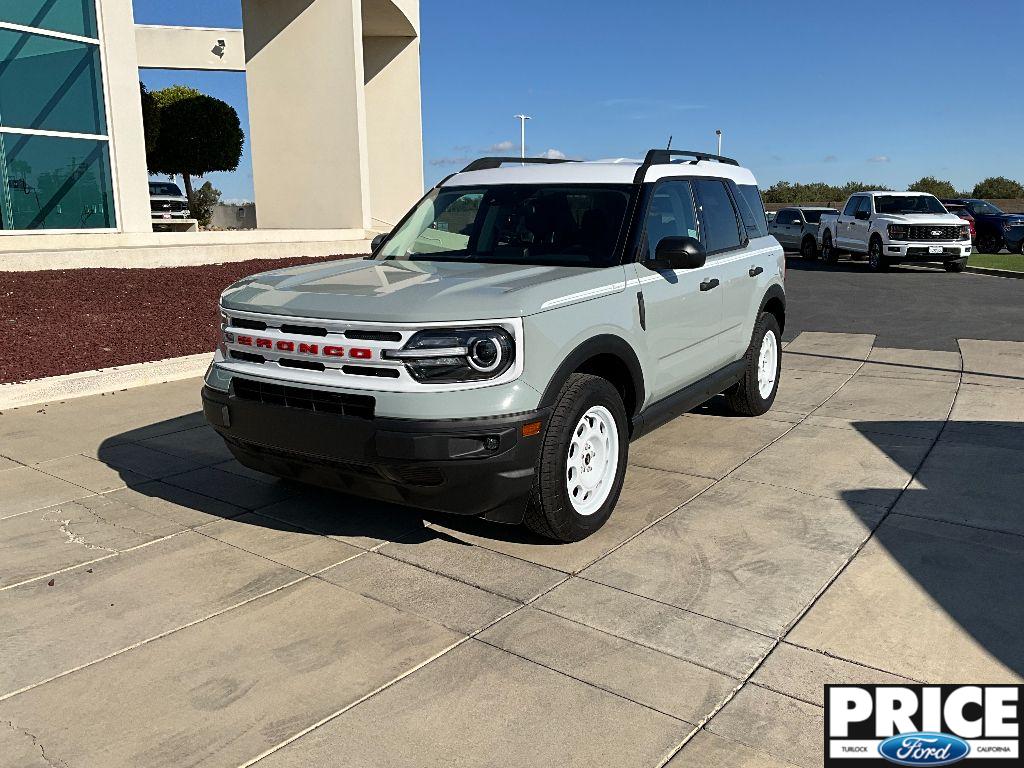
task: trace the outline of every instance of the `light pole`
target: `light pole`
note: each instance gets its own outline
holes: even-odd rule
[[[521,158],[525,158],[525,122],[532,118],[524,114],[516,114],[515,118],[519,119],[521,124]]]
[[[723,135],[721,130],[716,130],[717,142],[717,153],[720,157],[722,150],[722,135]]]

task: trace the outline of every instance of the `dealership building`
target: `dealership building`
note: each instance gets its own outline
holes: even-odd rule
[[[135,25],[131,0],[18,0],[0,4],[0,270],[100,265],[125,266],[188,263],[270,255],[314,255],[362,252],[372,231],[388,229],[423,191],[419,69],[418,0],[241,0],[243,29]],[[255,198],[259,229],[249,231],[153,232],[139,84],[139,68],[240,71],[245,73]]]

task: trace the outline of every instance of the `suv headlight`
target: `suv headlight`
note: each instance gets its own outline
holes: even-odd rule
[[[908,225],[896,224],[888,224],[888,234],[890,239],[895,240],[907,240],[909,237],[909,229]]]
[[[231,324],[230,318],[220,309],[219,314],[220,321],[219,322],[218,348],[224,358],[228,358],[228,354],[227,343],[234,343],[234,335],[226,330]]]
[[[429,329],[416,332],[401,350],[385,350],[381,355],[386,359],[403,361],[411,376],[417,381],[424,383],[447,383],[480,381],[499,377],[511,367],[515,358],[515,346],[512,336],[501,327],[487,327],[456,329]]]

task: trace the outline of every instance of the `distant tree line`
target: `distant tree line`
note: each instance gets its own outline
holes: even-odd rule
[[[854,193],[869,190],[890,190],[888,186],[866,184],[862,182],[852,181],[840,186],[819,182],[806,184],[781,181],[761,192],[765,203],[792,204],[807,202],[841,202]],[[907,187],[907,191],[913,191],[929,193],[941,198],[968,197],[987,199],[1024,199],[1024,186],[1014,180],[1003,177],[989,177],[975,185],[973,189],[958,192],[951,182],[931,176],[925,176]]]

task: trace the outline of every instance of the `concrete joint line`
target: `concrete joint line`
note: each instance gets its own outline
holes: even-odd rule
[[[782,641],[789,629],[797,623],[824,592],[842,572],[855,555],[860,550],[870,537],[870,533],[849,558],[826,583],[806,607],[802,609],[782,633],[778,636],[773,638],[773,642],[769,648],[730,692],[698,725],[696,729],[685,737],[663,760],[656,768],[662,768],[676,756],[694,736],[699,731],[705,729],[706,725],[750,682],[752,677]],[[871,349],[854,372],[830,394],[828,398],[804,416],[781,435],[770,442],[728,473],[718,482],[722,482],[741,467],[775,443],[787,436],[830,400],[860,372],[869,359]],[[912,482],[913,474],[906,484]],[[747,747],[761,749],[748,744]],[[854,358],[839,358],[852,360]],[[709,487],[715,487],[716,483]]]

